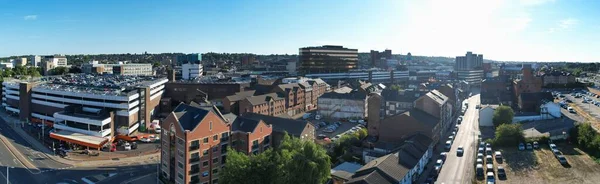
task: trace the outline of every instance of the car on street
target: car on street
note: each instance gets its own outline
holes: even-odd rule
[[[450,150],[452,145],[452,141],[451,140],[447,140],[449,141],[446,141],[445,145],[445,149],[448,150]]]
[[[535,149],[539,149],[539,144],[536,140],[534,143],[533,141],[533,148]]]
[[[460,145],[457,149],[457,156],[461,157],[462,155],[463,157],[464,152],[464,148],[461,146]]]
[[[132,148],[131,149],[131,144],[128,142],[127,141],[124,145],[124,149],[127,150],[131,150]]]
[[[320,140],[321,140],[325,138],[326,138],[328,137],[324,134],[320,134],[316,137]]]
[[[459,126],[462,122],[463,118],[463,116],[459,116],[457,120],[457,124],[459,124]]]
[[[498,166],[497,169],[497,173],[498,179],[506,179],[506,172],[504,168],[502,167],[504,166]]]
[[[452,136],[456,136],[456,131],[453,131],[452,134]]]
[[[140,139],[141,142],[148,143],[152,142],[152,140],[146,137],[144,137]]]
[[[557,157],[561,165],[567,165],[568,163],[568,162],[565,156],[564,155],[560,155]]]
[[[447,156],[447,152],[441,152],[440,155],[440,160],[441,158],[444,162],[446,160]]]
[[[444,161],[440,159],[438,159],[435,164],[434,167],[435,165],[435,170],[439,171],[439,169],[440,171],[443,165]]]
[[[519,143],[518,148],[518,150],[522,151],[525,150],[525,146],[524,143]]]
[[[449,136],[448,139],[453,141],[455,137],[453,136]]]
[[[486,183],[489,184],[493,184],[495,183],[495,179],[494,174],[493,172],[487,172]]]

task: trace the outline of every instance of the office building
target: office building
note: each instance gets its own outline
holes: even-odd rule
[[[13,66],[18,67],[18,66],[23,67],[27,65],[27,58],[23,57],[25,58],[10,59],[12,60],[10,60],[13,65]]]
[[[392,51],[388,49],[384,50],[386,51],[381,52],[373,50],[370,51],[370,55],[371,67],[384,67],[384,63],[388,62],[386,61],[392,59]]]
[[[390,71],[370,70],[361,70],[359,71],[355,71],[339,73],[322,73],[306,74],[305,77],[310,78],[319,78],[329,83],[336,83],[340,80],[349,80],[347,81],[356,80],[369,81],[375,83],[389,83],[404,82],[408,82],[409,78],[409,71],[404,71],[394,70]]]
[[[179,55],[175,58],[176,60],[175,64],[177,65],[181,65],[187,63],[199,63],[202,59],[202,55],[198,53],[193,53],[191,54],[185,54]]]
[[[455,71],[457,74],[457,79],[460,80],[466,81],[469,85],[474,86],[480,86],[484,75],[483,66],[483,55],[480,54],[478,55],[471,52],[467,52],[465,56],[457,56],[455,60]]]
[[[257,154],[271,147],[271,134],[274,126],[266,124],[263,120],[258,120],[221,114],[216,107],[201,107],[197,105],[190,105],[182,103],[175,108],[164,121],[161,122],[162,127],[167,127],[162,133],[162,144],[160,172],[160,177],[171,182],[183,184],[192,183],[210,183],[214,184],[218,183],[218,174],[227,161],[227,150],[230,146],[236,150],[248,154]]]
[[[130,135],[136,132],[140,126],[146,126],[150,123],[156,107],[160,101],[167,78],[143,77],[86,75],[82,74],[72,75],[46,77],[29,80],[13,80],[3,82],[3,91],[2,106],[10,113],[18,116],[24,122],[43,123],[55,129],[49,134],[51,138],[93,149],[99,149],[116,135]]]
[[[43,74],[45,75],[49,75],[50,74],[49,71],[57,67],[68,67],[68,65],[67,58],[63,55],[53,55],[51,56],[44,56],[42,63]]]
[[[121,62],[110,64],[102,64],[97,61],[91,61],[87,64],[83,64],[82,69],[83,73],[90,74],[103,74],[126,75],[153,75],[152,64],[141,64],[135,63],[133,64],[129,63]]]
[[[187,80],[201,77],[203,74],[203,65],[201,64],[191,63],[181,64],[182,69],[181,71],[182,75],[182,79]]]
[[[301,66],[300,67],[301,72],[306,74],[309,73],[327,73],[331,72],[335,73],[340,72],[347,72],[350,70],[357,69],[358,65],[358,49],[350,49],[339,46],[325,45],[318,47],[307,47],[299,49],[299,58]]]
[[[39,67],[41,62],[42,62],[42,57],[38,55],[34,55],[36,56],[33,56],[30,58],[31,66],[38,67]]]

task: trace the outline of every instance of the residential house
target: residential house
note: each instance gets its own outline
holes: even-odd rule
[[[278,93],[269,93],[267,94],[247,97],[239,102],[239,108],[238,112],[241,114],[249,112],[267,115],[273,116],[277,116],[285,113],[286,109],[286,99]]]
[[[274,147],[278,147],[282,140],[284,133],[286,133],[291,136],[298,138],[305,141],[314,141],[316,131],[314,126],[308,121],[297,120],[278,117],[260,114],[252,113],[245,113],[240,116],[247,118],[257,120],[263,120],[267,124],[273,126],[272,140],[273,140],[272,144]]]
[[[495,126],[493,124],[493,115],[495,111],[495,109],[499,106],[497,105],[482,105],[480,110],[479,111],[479,126],[491,127]]]
[[[380,93],[383,98],[385,105],[384,104],[385,110],[385,117],[392,116],[403,112],[412,109],[414,106],[414,101],[422,95],[421,92],[416,91],[400,90],[401,91],[391,89],[387,88],[389,89],[385,89]]]
[[[507,76],[500,76],[498,77],[488,78],[483,81],[482,84],[480,96],[481,100],[481,104],[502,104],[512,106],[513,93],[512,92],[511,82]]]
[[[434,90],[429,92],[415,101],[415,108],[427,113],[432,116],[439,119],[441,126],[441,134],[444,135],[444,131],[448,129],[451,123],[452,105],[448,103],[448,97],[447,97],[437,90]]]
[[[226,97],[222,100],[223,104],[223,108],[224,112],[230,112],[234,114],[239,115],[240,114],[239,109],[240,109],[239,104],[239,102],[249,97],[256,95],[256,91],[254,90],[248,90],[250,91],[246,91],[238,92],[233,95],[228,96]]]
[[[432,155],[432,141],[426,137],[416,135],[417,138],[407,141],[395,151],[384,156],[378,158],[369,162],[355,173],[350,180],[345,183],[349,184],[407,184],[416,182],[421,174],[423,173],[424,169]]]
[[[294,116],[305,112],[305,96],[304,91],[300,86],[300,85],[296,83],[291,83],[293,84],[281,84],[276,86],[272,91],[272,92],[281,93],[285,99],[285,107],[286,113],[290,116]]]
[[[570,73],[566,72],[558,71],[553,71],[545,73],[542,75],[543,85],[544,86],[555,84],[562,85],[576,82],[576,77]]]
[[[418,109],[412,109],[403,113],[386,118],[380,121],[377,128],[379,137],[378,138],[379,141],[389,142],[393,142],[405,139],[410,136],[417,134],[421,134],[426,136],[436,142],[440,140],[440,136],[441,126],[439,118],[438,118]],[[371,123],[369,122],[369,127],[371,127]]]
[[[351,179],[355,172],[362,167],[364,166],[357,163],[345,162],[341,164],[332,169],[331,170],[331,176],[333,184],[343,184],[350,179]]]

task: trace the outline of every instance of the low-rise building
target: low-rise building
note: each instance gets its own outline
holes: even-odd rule
[[[553,71],[545,73],[542,75],[543,85],[544,86],[555,84],[562,85],[576,82],[576,77],[570,73],[566,72],[556,71]]]
[[[88,74],[103,74],[126,75],[153,75],[152,64],[143,64],[135,63],[133,64],[129,63],[121,62],[110,64],[103,64],[96,61],[91,61],[88,63],[82,65],[82,72]]]
[[[98,149],[115,136],[120,135],[128,136],[136,132],[140,126],[148,127],[161,99],[167,79],[148,76],[142,77],[125,77],[73,74],[72,75],[45,77],[41,79],[3,81],[3,93],[2,105],[9,112],[16,115],[23,121],[29,121],[35,123],[43,123],[54,128],[49,137],[93,149]]]
[[[388,154],[370,161],[357,171],[347,183],[348,184],[402,184],[415,183],[423,172],[432,154],[433,145],[431,139],[424,136],[415,135],[415,137],[406,140],[399,148]]]
[[[360,169],[360,168],[364,166],[357,163],[345,162],[331,169],[331,176],[333,184],[343,184],[352,178],[352,177],[356,171]]]
[[[190,105],[181,103],[173,110],[161,124],[164,129],[162,132],[162,145],[160,167],[160,177],[175,183],[218,183],[218,173],[227,161],[227,150],[229,146],[238,151],[248,154],[257,154],[268,149],[271,145],[271,140],[272,126],[266,124],[261,120],[256,120],[239,117],[228,118],[223,115],[214,107],[203,108],[196,105]]]
[[[289,116],[294,116],[305,112],[305,92],[303,88],[301,88],[299,84],[295,83],[292,83],[288,84],[281,84],[276,86],[272,91],[273,92],[277,93],[282,94],[285,99],[285,107],[284,109]]]
[[[247,97],[240,101],[239,102],[239,111],[238,109],[239,114],[246,113],[254,113],[272,116],[278,116],[286,112],[286,99],[281,95],[277,93],[269,93],[267,94]]]
[[[441,132],[440,130],[441,135],[444,135],[444,131],[448,129],[451,123],[452,111],[452,105],[448,103],[449,98],[444,95],[440,92],[436,90],[434,90],[421,97],[415,101],[415,108],[420,110],[440,120],[441,128]]]
[[[414,108],[414,101],[422,95],[419,91],[395,90],[387,88],[380,92],[384,102],[385,117],[393,116]]]
[[[323,94],[318,100],[318,114],[322,115],[323,117],[335,119],[364,119],[367,115],[367,97],[366,93],[359,90],[354,90],[349,93],[341,93],[331,92]]]
[[[273,147],[278,147],[283,139],[284,134],[288,134],[290,136],[298,138],[304,141],[314,141],[316,136],[316,130],[314,126],[308,121],[291,119],[260,114],[252,113],[245,113],[240,116],[247,118],[257,120],[262,120],[267,124],[273,126],[273,131],[272,135],[273,141],[272,143]]]

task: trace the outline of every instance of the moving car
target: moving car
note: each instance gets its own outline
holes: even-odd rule
[[[464,152],[464,150],[462,146],[459,146],[457,149],[457,156],[463,156]]]

